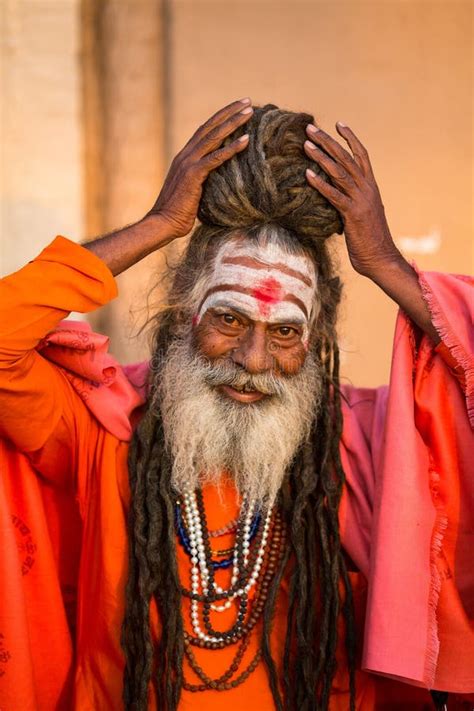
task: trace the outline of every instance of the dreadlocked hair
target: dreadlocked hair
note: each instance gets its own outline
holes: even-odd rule
[[[273,105],[256,108],[250,121],[227,139],[234,140],[245,131],[250,134],[248,148],[211,173],[205,183],[199,213],[200,224],[195,230],[176,270],[165,308],[155,318],[151,365],[149,403],[156,402],[161,365],[165,360],[169,345],[183,327],[190,328],[197,286],[210,272],[219,246],[237,234],[259,244],[270,237],[293,254],[306,254],[313,260],[318,276],[318,297],[321,307],[315,323],[311,325],[310,347],[324,372],[321,404],[308,439],[300,448],[288,472],[278,500],[288,529],[288,544],[271,585],[264,608],[262,650],[275,706],[277,710],[326,710],[336,667],[337,627],[341,613],[345,622],[345,643],[350,674],[351,709],[355,709],[355,634],[351,587],[341,547],[338,523],[338,510],[344,479],[339,451],[342,423],[339,383],[339,356],[336,333],[336,315],[342,284],[335,275],[325,238],[342,229],[340,216],[322,195],[307,184],[304,171],[308,167],[327,179],[319,166],[308,159],[303,150],[306,124],[315,121],[311,115],[280,110]],[[160,410],[150,404],[132,439],[129,457],[131,504],[129,515],[129,567],[122,641],[126,662],[124,677],[124,703],[127,710],[146,711],[151,684],[154,688],[159,709],[174,711],[178,707],[183,678],[182,666],[184,649],[180,586],[176,551],[170,454],[165,445]],[[274,659],[270,642],[272,621],[282,576],[289,575],[289,607],[283,659]],[[157,607],[161,630],[158,640],[152,638],[150,619],[151,607]],[[277,666],[283,669],[283,680],[278,678]]]

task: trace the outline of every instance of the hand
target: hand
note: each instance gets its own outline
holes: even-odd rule
[[[347,248],[352,265],[357,272],[370,278],[377,278],[386,266],[395,262],[405,261],[394,244],[386,218],[379,190],[375,180],[368,154],[365,148],[350,128],[338,122],[336,126],[338,132],[349,145],[351,153],[329,135],[311,124],[307,125],[307,135],[312,139],[304,144],[305,153],[322,167],[330,178],[330,183],[326,182],[312,171],[307,169],[306,176],[309,184],[315,188],[338,210],[342,217]]]
[[[209,173],[227,160],[246,148],[248,144],[248,133],[221,148],[223,141],[236,129],[248,121],[253,113],[249,98],[232,103],[217,112],[201,126],[174,159],[167,175],[162,189],[149,215],[158,215],[169,230],[170,239],[186,236],[193,227],[202,193],[202,186]]]

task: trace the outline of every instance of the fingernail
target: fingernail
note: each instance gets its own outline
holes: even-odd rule
[[[250,97],[247,97],[240,99],[240,103],[245,104],[250,104],[251,102],[251,101]]]
[[[337,120],[336,125],[342,128],[346,128],[347,126],[347,125],[340,121],[338,121]]]
[[[244,114],[248,114],[253,113],[253,109],[252,107],[248,107],[244,109],[239,113]]]
[[[315,149],[316,147],[316,145],[310,141],[308,140],[306,140],[305,143],[305,145],[312,149]]]
[[[313,178],[317,177],[315,172],[312,170],[308,168],[307,170],[306,168],[306,174]]]
[[[320,129],[313,124],[308,124],[307,128],[308,128],[310,132],[315,133],[317,133]]]
[[[239,142],[243,142],[247,140],[249,138],[249,134],[243,134],[238,140]]]

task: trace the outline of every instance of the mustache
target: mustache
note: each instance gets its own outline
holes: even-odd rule
[[[256,390],[264,394],[281,397],[285,391],[285,383],[282,377],[277,375],[272,371],[254,374],[248,372],[242,367],[228,360],[224,360],[212,362],[201,357],[200,362],[203,372],[204,379],[207,384],[212,387],[218,387],[224,385],[239,389],[241,389],[245,387]]]

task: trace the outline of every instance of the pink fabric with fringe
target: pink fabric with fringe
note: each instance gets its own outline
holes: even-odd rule
[[[344,545],[368,580],[369,585],[363,663],[363,668],[433,688],[467,692],[474,690],[474,570],[470,557],[474,544],[473,426],[474,334],[472,327],[472,279],[423,272],[419,278],[435,327],[443,340],[435,349],[428,337],[423,337],[417,350],[412,324],[401,312],[397,318],[389,389],[374,391],[348,390],[349,412],[344,409],[344,430],[342,451],[348,483],[341,509],[341,522]],[[354,403],[373,399],[373,405],[366,407],[372,423],[356,415]],[[361,532],[365,527],[366,537],[361,541]]]

